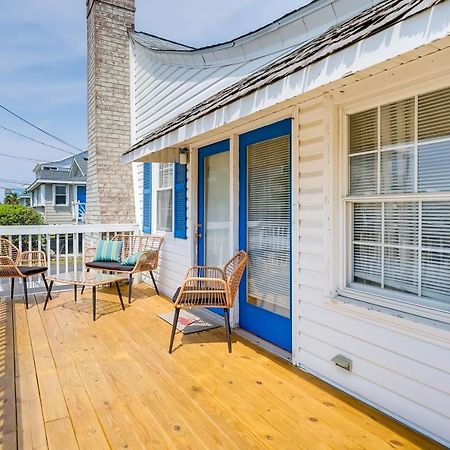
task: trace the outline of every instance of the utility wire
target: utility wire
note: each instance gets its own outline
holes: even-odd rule
[[[41,163],[46,162],[43,160],[39,160],[31,158],[19,156],[10,155],[2,153],[0,153],[0,157],[1,156],[9,158],[16,159],[20,160],[33,162],[38,164]]]
[[[0,182],[7,183],[9,183],[21,185],[27,185],[30,183],[28,182],[27,182],[16,180],[0,178]]]
[[[70,155],[72,155],[77,154],[68,150],[63,149],[59,147],[54,146],[35,139],[31,137],[10,129],[0,124],[0,128],[19,136],[32,141],[39,144],[47,147],[52,148]]]
[[[83,150],[67,142],[48,132],[39,127],[20,116],[4,106],[0,104],[0,108],[1,108],[17,118],[27,124],[47,135],[60,142],[78,151],[78,152],[82,152]]]

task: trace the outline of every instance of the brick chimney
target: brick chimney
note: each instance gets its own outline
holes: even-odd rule
[[[128,31],[134,29],[135,0],[87,0],[88,78],[88,151],[89,155],[87,181],[87,223],[135,223],[132,169],[130,164],[126,165],[121,162],[121,155],[130,146],[130,107],[129,48]]]

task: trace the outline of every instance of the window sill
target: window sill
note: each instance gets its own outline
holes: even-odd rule
[[[390,328],[395,331],[400,331],[406,334],[416,335],[420,334],[423,338],[432,338],[434,343],[437,338],[448,345],[449,341],[450,325],[450,314],[446,313],[444,317],[439,313],[433,317],[430,313],[426,316],[415,313],[409,312],[399,308],[399,303],[388,299],[387,300],[396,304],[396,309],[389,305],[376,304],[368,299],[362,300],[350,294],[347,290],[341,291],[327,303],[327,307],[332,310]]]

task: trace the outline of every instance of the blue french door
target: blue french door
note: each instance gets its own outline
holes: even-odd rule
[[[287,119],[241,135],[239,139],[239,182],[240,186],[239,211],[239,234],[240,248],[246,250],[249,256],[249,263],[239,290],[239,319],[240,327],[288,351],[292,351],[291,275],[291,120]]]
[[[198,168],[198,178],[199,182],[198,191],[198,222],[197,226],[198,246],[198,259],[199,265],[203,265],[223,267],[230,258],[230,234],[231,230],[230,213],[230,175],[229,152],[229,140],[225,140],[199,149]],[[220,309],[213,309],[215,313],[224,314]]]
[[[83,204],[87,203],[86,202],[86,186],[77,186],[77,201]]]

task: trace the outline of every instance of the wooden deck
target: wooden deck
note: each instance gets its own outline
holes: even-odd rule
[[[134,449],[179,448],[205,449],[222,448],[257,449],[261,448],[350,449],[433,449],[437,445],[371,408],[235,336],[233,354],[227,354],[224,328],[182,337],[177,335],[174,354],[166,352],[171,327],[156,315],[171,310],[171,305],[144,284],[134,289],[134,302],[122,312],[113,290],[100,290],[98,311],[103,316],[92,322],[90,292],[86,292],[78,306],[74,305],[72,292],[60,293],[43,312],[43,295],[36,296],[34,305],[27,311],[20,299],[16,298],[13,308],[9,300],[0,300],[1,345],[0,382],[0,444],[6,449],[94,449],[123,448]]]

